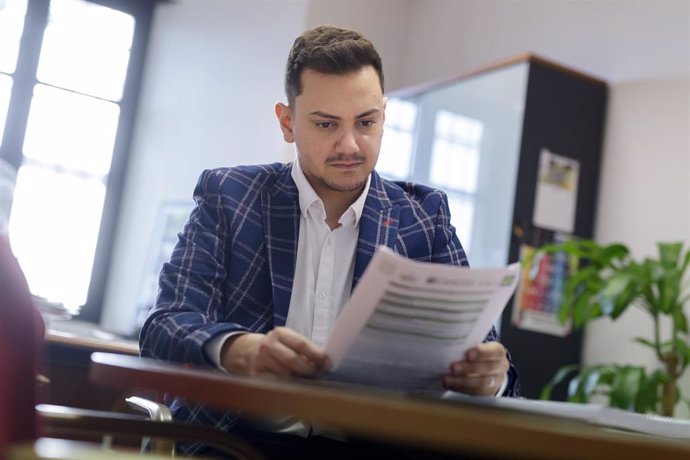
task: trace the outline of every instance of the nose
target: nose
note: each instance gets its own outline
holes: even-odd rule
[[[341,154],[351,154],[358,153],[359,151],[358,143],[356,138],[357,134],[354,129],[344,129],[341,136],[340,136],[336,145],[336,151]]]

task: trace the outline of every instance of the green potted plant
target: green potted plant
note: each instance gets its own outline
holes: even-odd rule
[[[541,255],[562,252],[580,259],[581,265],[566,281],[558,314],[560,322],[572,321],[573,327],[580,328],[590,321],[605,316],[615,319],[632,306],[641,308],[650,315],[649,327],[651,338],[637,337],[635,341],[652,349],[659,362],[658,368],[649,372],[642,366],[623,364],[597,365],[586,367],[572,365],[561,368],[542,391],[541,399],[549,399],[554,386],[575,372],[568,386],[568,400],[574,402],[588,402],[593,394],[604,394],[611,406],[642,413],[652,412],[672,417],[676,404],[683,399],[690,407],[690,400],[681,395],[678,380],[686,371],[690,362],[690,337],[684,305],[690,303],[690,283],[685,275],[690,263],[690,250],[682,254],[682,243],[658,243],[658,258],[647,258],[639,262],[632,257],[628,248],[622,244],[601,245],[589,240],[570,240],[566,242],[543,246],[534,255],[523,262],[528,267]],[[671,323],[670,333],[662,334],[661,322]]]

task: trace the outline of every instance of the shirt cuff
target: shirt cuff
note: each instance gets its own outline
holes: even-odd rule
[[[204,346],[204,350],[217,369],[227,373],[227,371],[221,364],[221,354],[223,346],[227,340],[232,337],[247,333],[243,331],[236,331],[220,335],[208,341]]]

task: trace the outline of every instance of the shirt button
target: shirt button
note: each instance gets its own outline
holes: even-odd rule
[[[324,292],[319,292],[318,294],[318,298],[322,300],[326,298],[326,293]]]
[[[329,247],[332,243],[332,242],[330,238],[326,240],[326,243]]]

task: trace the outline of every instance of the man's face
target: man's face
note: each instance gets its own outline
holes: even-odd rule
[[[296,97],[292,108],[277,103],[276,110],[286,142],[295,142],[300,165],[312,187],[322,199],[342,193],[348,193],[355,197],[360,193],[378,158],[383,130],[385,102],[377,73],[373,67],[369,66],[345,75],[328,75],[305,69],[301,76],[302,93]]]

